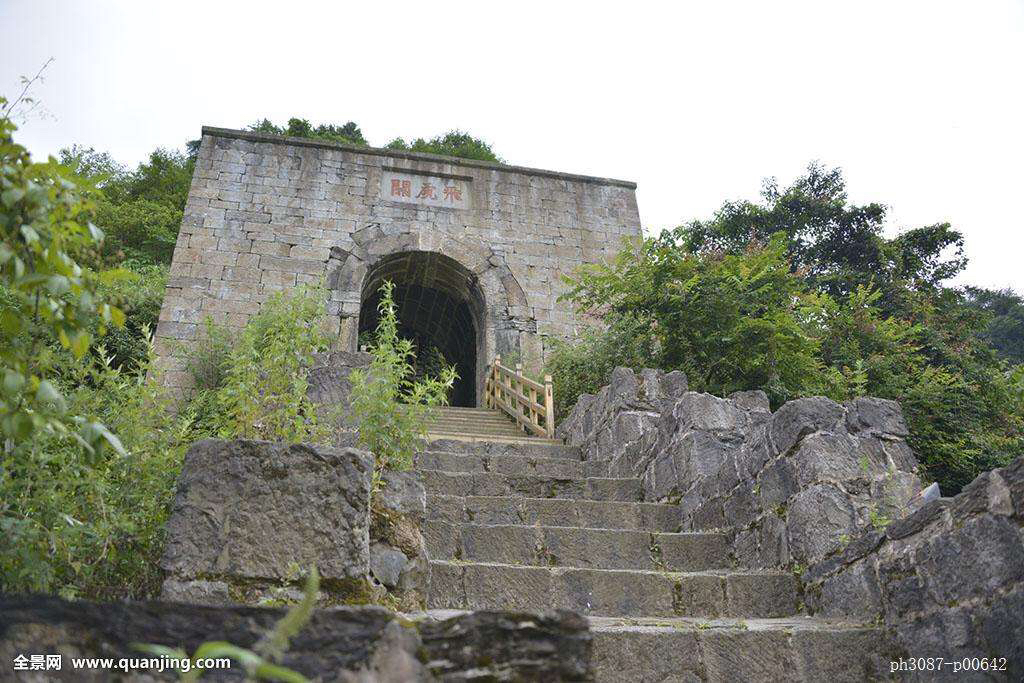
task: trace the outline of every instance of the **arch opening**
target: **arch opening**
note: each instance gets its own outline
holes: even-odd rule
[[[380,298],[379,290],[385,279],[393,282],[400,336],[414,342],[417,353],[417,373],[436,373],[440,365],[439,357],[456,367],[459,376],[450,395],[450,405],[475,408],[478,400],[478,367],[484,361],[484,297],[475,275],[455,260],[437,252],[409,251],[384,256],[368,271],[361,288],[358,332],[360,342],[375,329],[379,321],[378,305]]]

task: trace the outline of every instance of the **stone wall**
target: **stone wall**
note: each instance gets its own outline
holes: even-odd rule
[[[428,556],[422,533],[426,501],[424,488],[415,472],[387,472],[378,491],[371,491],[373,455],[356,449],[208,439],[195,443],[186,455],[167,529],[167,545],[161,565],[166,573],[161,598],[169,600],[215,605],[278,602],[298,598],[302,573],[315,565],[320,573],[322,601],[328,604],[386,603],[402,610],[422,609],[428,577]]]
[[[409,619],[378,607],[339,607],[314,611],[310,622],[293,638],[281,664],[315,681],[402,683],[436,681],[591,681],[591,635],[584,619],[567,611],[525,615],[511,612],[482,612],[455,614],[443,619],[422,615]],[[96,657],[137,660],[149,656],[135,649],[134,643],[159,644],[183,649],[191,655],[201,643],[216,640],[251,649],[285,613],[283,609],[244,607],[215,607],[157,602],[103,604],[72,602],[41,596],[0,598],[0,661],[7,668],[18,654],[60,654],[64,658],[61,672],[27,672],[25,680],[110,681],[178,681],[177,671],[136,670],[124,673],[101,669],[73,671],[70,657]],[[203,673],[202,680],[249,680],[236,668]]]
[[[804,575],[807,605],[822,615],[868,619],[883,618],[904,650],[913,657],[980,658],[1007,658],[1009,669],[991,674],[995,680],[1020,680],[1024,665],[1024,458],[1018,458],[1009,466],[982,474],[955,497],[930,501],[910,515],[887,526],[884,530],[868,528],[823,560],[810,566]]]
[[[608,461],[612,476],[641,476],[647,501],[678,503],[680,530],[730,529],[735,532],[735,559],[745,566],[804,566],[825,556],[858,528],[894,517],[920,488],[916,459],[904,440],[907,432],[898,404],[874,398],[858,399],[844,406],[821,397],[793,400],[772,414],[763,391],[740,392],[725,398],[689,391],[683,374],[643,370],[640,375],[619,367],[598,395],[583,395],[557,432],[570,444],[582,447],[586,459]]]
[[[498,353],[520,352],[526,359],[543,357],[545,337],[573,337],[579,322],[569,303],[556,301],[565,288],[559,277],[581,264],[600,261],[618,251],[622,237],[641,234],[633,183],[475,161],[204,127],[197,163],[172,264],[156,338],[166,384],[183,389],[190,383],[174,341],[189,342],[198,336],[204,316],[231,327],[242,327],[272,292],[326,279],[330,290],[328,308],[339,335],[339,349],[354,351],[362,287],[370,269],[390,255],[411,252],[439,253],[460,263],[465,280],[482,294],[484,360]],[[445,187],[459,190],[435,197]]]

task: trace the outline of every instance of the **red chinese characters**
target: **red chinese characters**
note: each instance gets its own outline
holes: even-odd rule
[[[448,179],[404,175],[406,177],[398,176],[385,177],[384,193],[389,183],[390,186],[389,198],[405,201],[423,202],[435,205],[463,206],[468,198],[464,195],[465,185]]]
[[[453,203],[462,200],[462,188],[456,185],[446,185],[443,190],[444,199]]]
[[[402,197],[411,197],[411,180],[391,179],[391,196]]]

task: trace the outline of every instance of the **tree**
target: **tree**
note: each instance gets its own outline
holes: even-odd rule
[[[0,119],[0,325],[0,391],[0,432],[8,443],[26,441],[41,431],[71,434],[90,451],[105,444],[121,450],[120,441],[101,424],[68,412],[67,401],[52,380],[55,356],[47,342],[52,340],[81,360],[94,340],[89,326],[95,315],[100,319],[98,331],[101,335],[109,325],[122,326],[125,315],[117,308],[101,301],[97,295],[98,275],[79,264],[75,256],[103,241],[103,232],[89,221],[95,204],[78,193],[66,170],[52,159],[44,164],[33,163],[26,149],[12,140],[16,128],[5,113]],[[7,101],[0,97],[0,108]]]
[[[422,138],[418,138],[411,143],[407,143],[403,138],[397,138],[388,143],[385,148],[390,149],[426,153],[463,158],[504,163],[502,159],[495,154],[489,144],[464,132],[457,130],[452,130],[441,136],[434,137],[428,141]]]
[[[1002,358],[1017,364],[1024,363],[1024,298],[1009,289],[995,290],[973,287],[966,287],[966,305],[986,314],[987,320],[979,336],[992,346]]]
[[[597,265],[581,268],[567,295],[585,311],[618,321],[627,316],[645,324],[653,339],[645,346],[655,349],[652,366],[686,371],[693,388],[723,395],[741,389],[762,388],[778,403],[815,390],[819,379],[818,343],[801,324],[809,315],[804,282],[788,268],[784,235],[778,234],[765,245],[754,244],[741,253],[692,254],[674,246],[669,240],[649,239],[621,252],[612,266]]]
[[[249,126],[248,131],[317,139],[324,139],[342,143],[364,146],[368,144],[357,124],[351,121],[342,125],[324,124],[315,127],[306,119],[294,117],[288,120],[288,126],[281,127],[272,123],[269,119],[265,118]]]
[[[988,340],[998,338],[1008,350],[1019,332],[1020,299],[1013,295],[951,288],[944,282],[964,268],[961,236],[946,223],[915,229],[887,239],[882,233],[884,211],[880,204],[849,205],[841,172],[812,165],[806,175],[782,192],[768,180],[763,203],[727,202],[710,220],[696,221],[626,249],[611,267],[582,268],[567,296],[588,312],[602,317],[609,330],[587,337],[576,349],[558,349],[549,368],[560,385],[593,392],[607,379],[580,378],[579,363],[596,356],[603,367],[641,362],[667,370],[684,369],[696,389],[722,394],[739,389],[764,389],[775,405],[794,396],[820,393],[841,401],[868,394],[900,401],[910,426],[909,441],[930,476],[941,483],[944,492],[955,493],[978,474],[1024,453],[1024,372],[1002,360]],[[636,322],[632,338],[651,351],[648,359],[637,358],[634,343],[622,343],[621,325],[625,315]]]
[[[897,307],[906,288],[933,288],[962,271],[966,264],[962,235],[947,224],[938,224],[908,231],[891,240],[882,235],[886,214],[882,204],[853,205],[848,202],[845,181],[839,169],[827,169],[813,162],[806,173],[781,191],[774,179],[765,180],[761,203],[742,201],[725,203],[711,220],[697,220],[663,234],[663,239],[677,242],[690,252],[723,250],[735,253],[744,249],[753,241],[762,240],[778,232],[785,234],[791,270],[806,275],[815,288],[834,296],[845,296],[861,285],[873,285],[882,291],[883,305]]]

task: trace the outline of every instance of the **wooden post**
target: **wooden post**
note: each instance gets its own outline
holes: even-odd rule
[[[498,409],[498,393],[499,373],[498,368],[502,357],[498,353],[495,357],[491,367],[491,392],[490,390],[491,406],[492,409]]]
[[[548,438],[554,438],[554,413],[553,398],[552,375],[544,375],[545,390],[546,428]]]
[[[524,424],[526,417],[524,413],[524,407],[517,395],[515,400],[517,419],[522,430],[528,431]],[[522,379],[522,369],[523,367],[521,363],[516,363],[515,369],[516,377],[516,391],[520,394],[525,394],[525,388]]]

